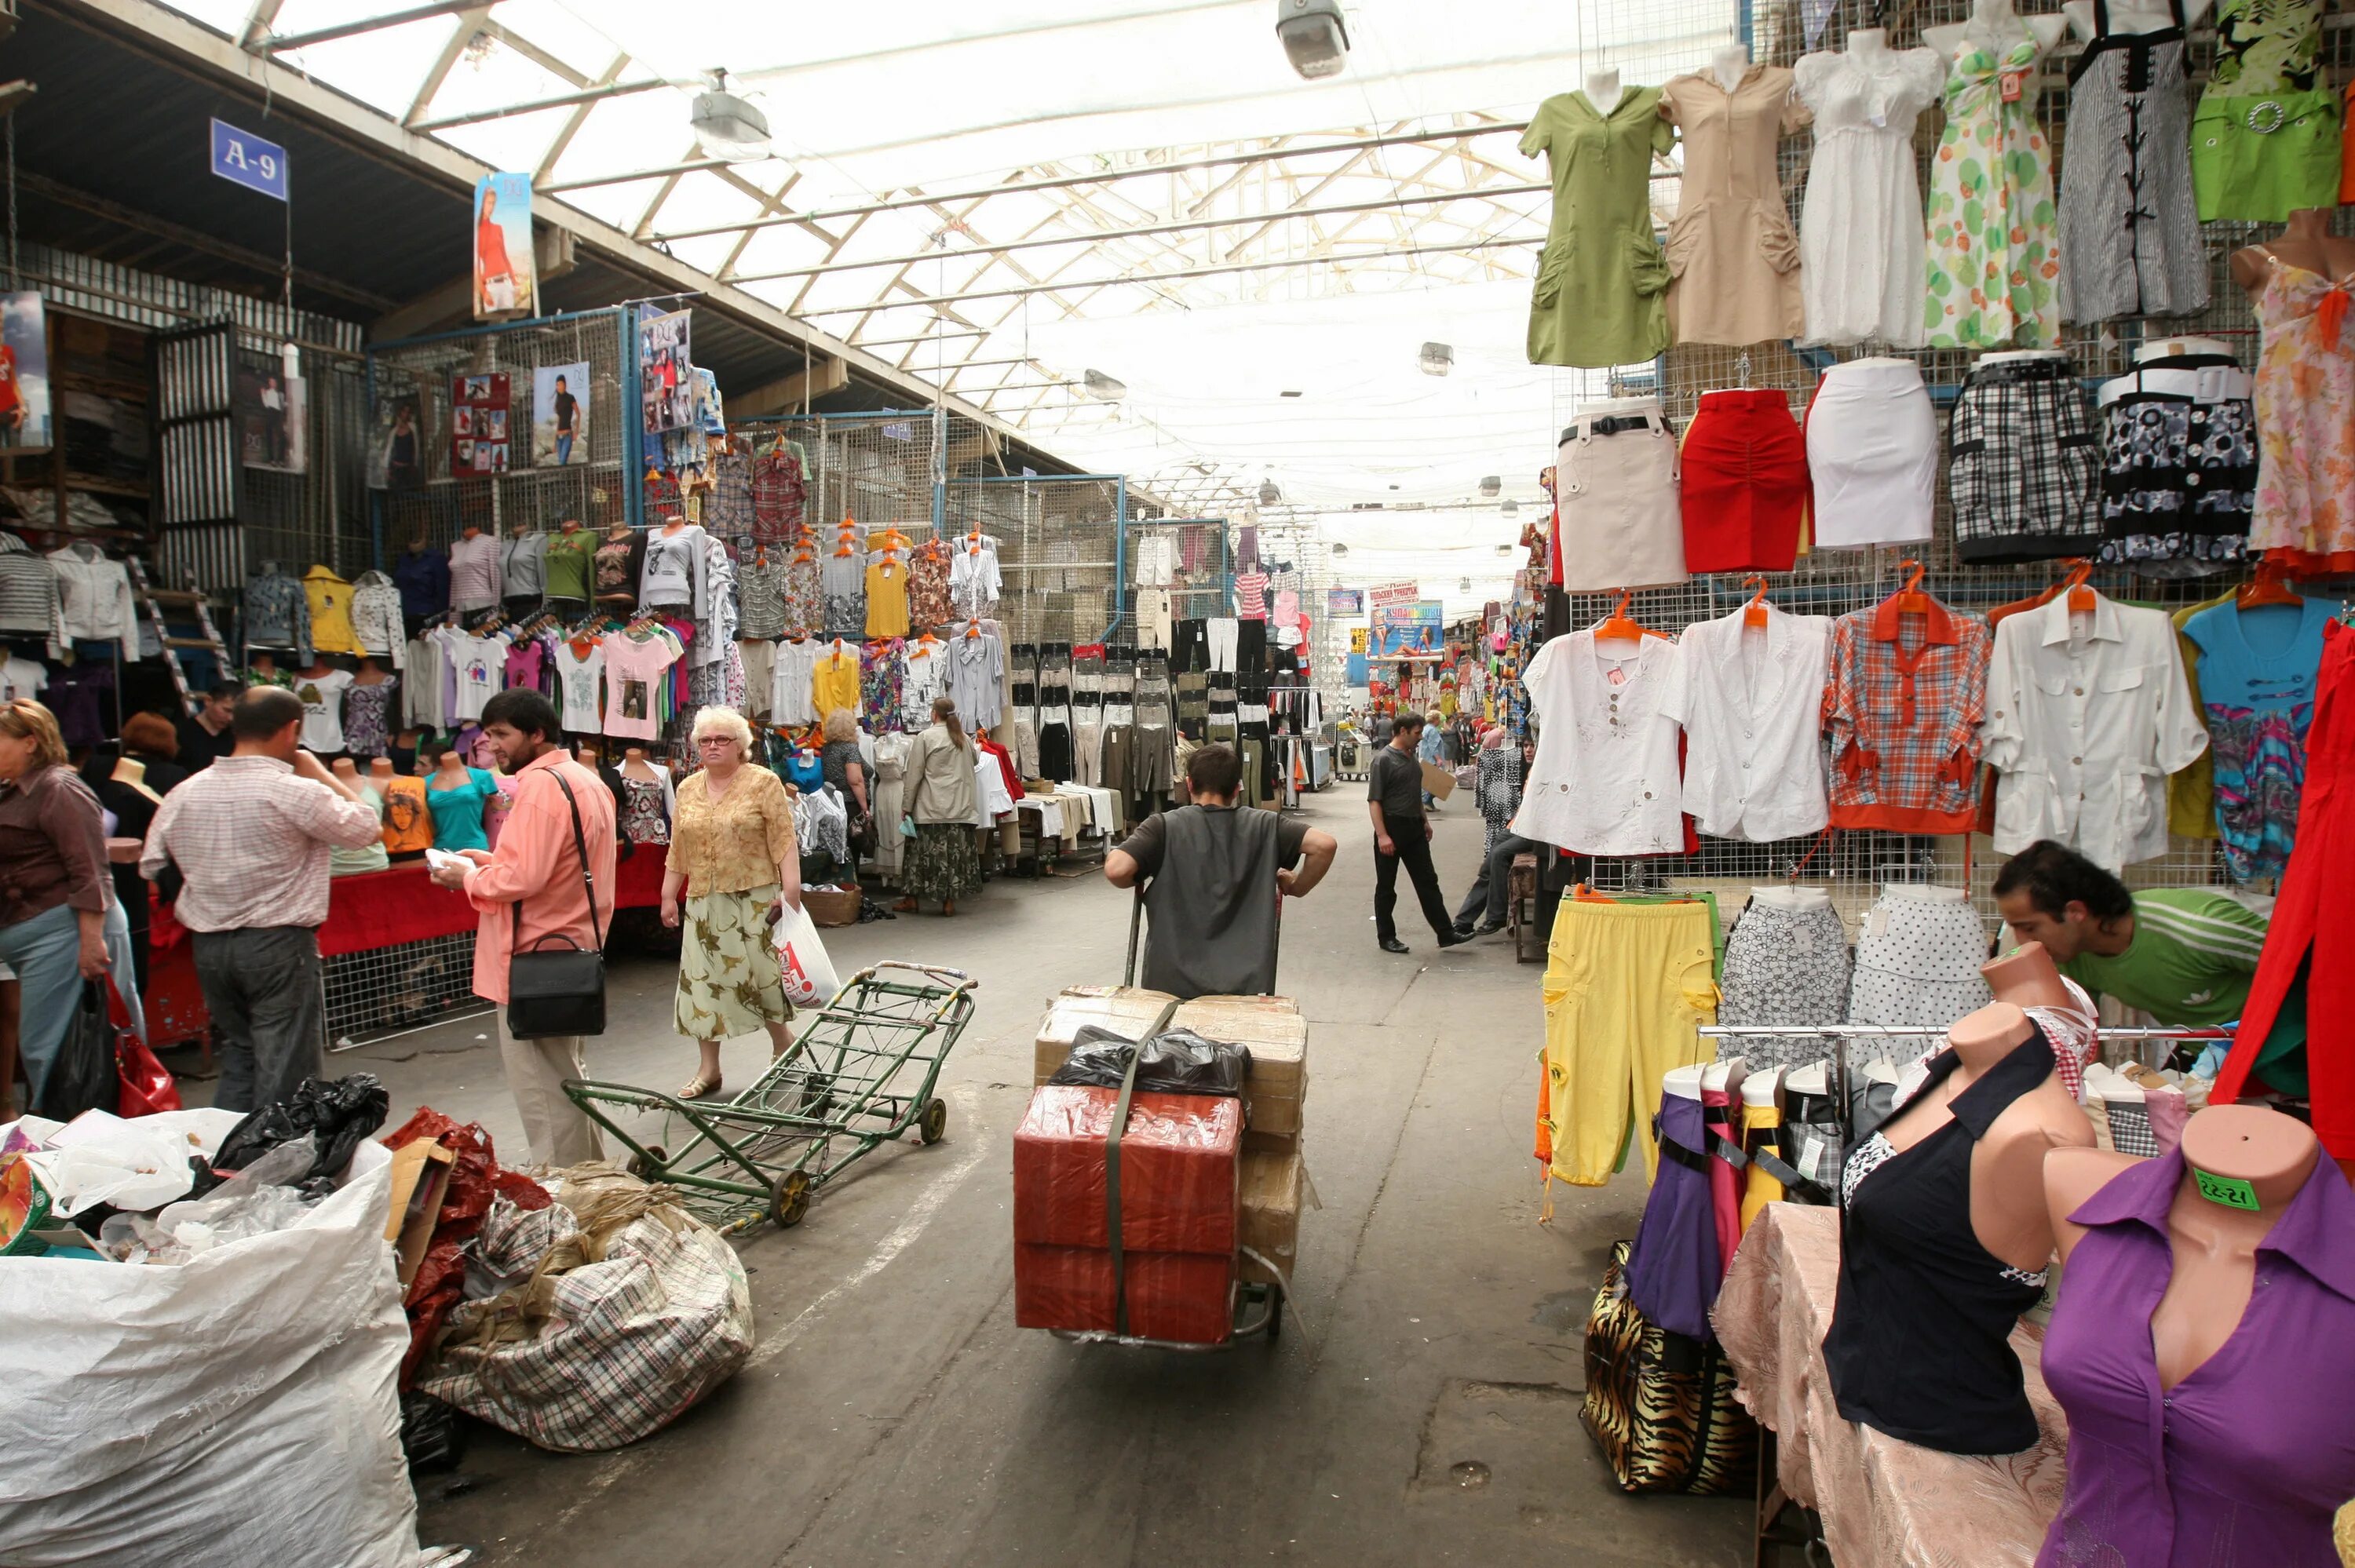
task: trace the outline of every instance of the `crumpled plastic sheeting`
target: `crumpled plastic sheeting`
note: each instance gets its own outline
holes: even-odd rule
[[[503,1195],[521,1210],[543,1209],[552,1201],[546,1190],[531,1179],[499,1168],[490,1136],[476,1124],[461,1126],[431,1107],[420,1110],[403,1127],[380,1140],[386,1148],[396,1150],[421,1138],[434,1140],[455,1154],[440,1215],[426,1254],[411,1282],[405,1303],[411,1327],[411,1342],[400,1373],[403,1392],[414,1384],[418,1370],[446,1313],[464,1298],[466,1268],[463,1247],[477,1232],[495,1198]]]
[[[417,1388],[549,1449],[586,1453],[618,1447],[658,1430],[732,1375],[747,1360],[755,1342],[749,1285],[737,1255],[718,1234],[677,1205],[675,1190],[644,1182],[607,1165],[572,1166],[550,1178],[576,1227],[552,1243],[529,1281],[494,1298],[464,1303],[450,1313],[445,1332]],[[507,1248],[522,1219],[503,1204],[485,1222],[484,1235]]]
[[[0,1379],[8,1414],[0,1442],[0,1561],[16,1568],[186,1568],[197,1564],[302,1564],[305,1568],[416,1568],[415,1501],[400,1449],[396,1382],[406,1330],[384,1228],[389,1203],[389,1156],[367,1147],[356,1154],[349,1181],[292,1228],[225,1245],[174,1268],[48,1258],[0,1260]]]

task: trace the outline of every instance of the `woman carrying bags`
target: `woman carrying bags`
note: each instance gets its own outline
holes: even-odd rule
[[[954,915],[954,900],[976,891],[981,879],[975,832],[978,810],[977,755],[960,725],[954,699],[942,695],[932,703],[932,724],[914,738],[906,761],[907,813],[914,832],[906,844],[902,880],[908,894],[895,907],[910,913],[917,909],[921,898],[939,898],[944,916]]]
[[[711,705],[699,711],[692,731],[702,767],[679,783],[662,890],[661,920],[681,929],[681,959],[674,1016],[677,1032],[699,1043],[700,1066],[678,1095],[689,1100],[719,1095],[723,1085],[719,1052],[722,1041],[765,1028],[776,1055],[792,1045],[789,1006],[770,927],[780,906],[801,907],[801,875],[793,808],[783,782],[767,767],[747,766],[752,738],[747,720],[732,710]]]
[[[30,1093],[27,1108],[39,1107],[46,1081],[73,1016],[84,980],[103,980],[111,970],[103,932],[110,874],[99,802],[69,766],[55,717],[43,704],[27,699],[0,704],[0,960],[13,969],[22,988],[18,1048]],[[16,1063],[0,1063],[0,1111],[6,1110]]]

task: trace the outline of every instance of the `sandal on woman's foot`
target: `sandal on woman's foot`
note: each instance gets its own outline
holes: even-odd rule
[[[954,900],[943,900],[942,913],[943,916],[953,916],[954,913]]]
[[[677,1097],[687,1100],[698,1100],[712,1097],[719,1093],[723,1086],[720,1078],[717,1076],[707,1079],[698,1073],[677,1091]]]
[[[919,902],[914,896],[908,896],[900,900],[891,906],[895,911],[913,913],[919,911]]]

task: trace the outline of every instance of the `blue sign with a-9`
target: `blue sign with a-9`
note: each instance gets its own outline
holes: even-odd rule
[[[214,119],[211,123],[211,171],[219,176],[283,202],[288,200],[288,162],[285,148]]]

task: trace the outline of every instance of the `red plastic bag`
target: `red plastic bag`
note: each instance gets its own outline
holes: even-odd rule
[[[476,1124],[460,1125],[430,1107],[418,1111],[403,1127],[380,1139],[385,1148],[397,1150],[422,1137],[437,1142],[456,1155],[428,1250],[403,1302],[412,1327],[411,1343],[401,1368],[400,1388],[407,1392],[447,1312],[462,1299],[464,1275],[464,1243],[474,1236],[496,1195],[504,1195],[526,1212],[545,1208],[554,1200],[532,1179],[499,1167],[490,1136]]]
[[[185,1109],[172,1075],[134,1032],[123,1028],[117,1034],[116,1061],[119,1083],[117,1115],[127,1118]]]

